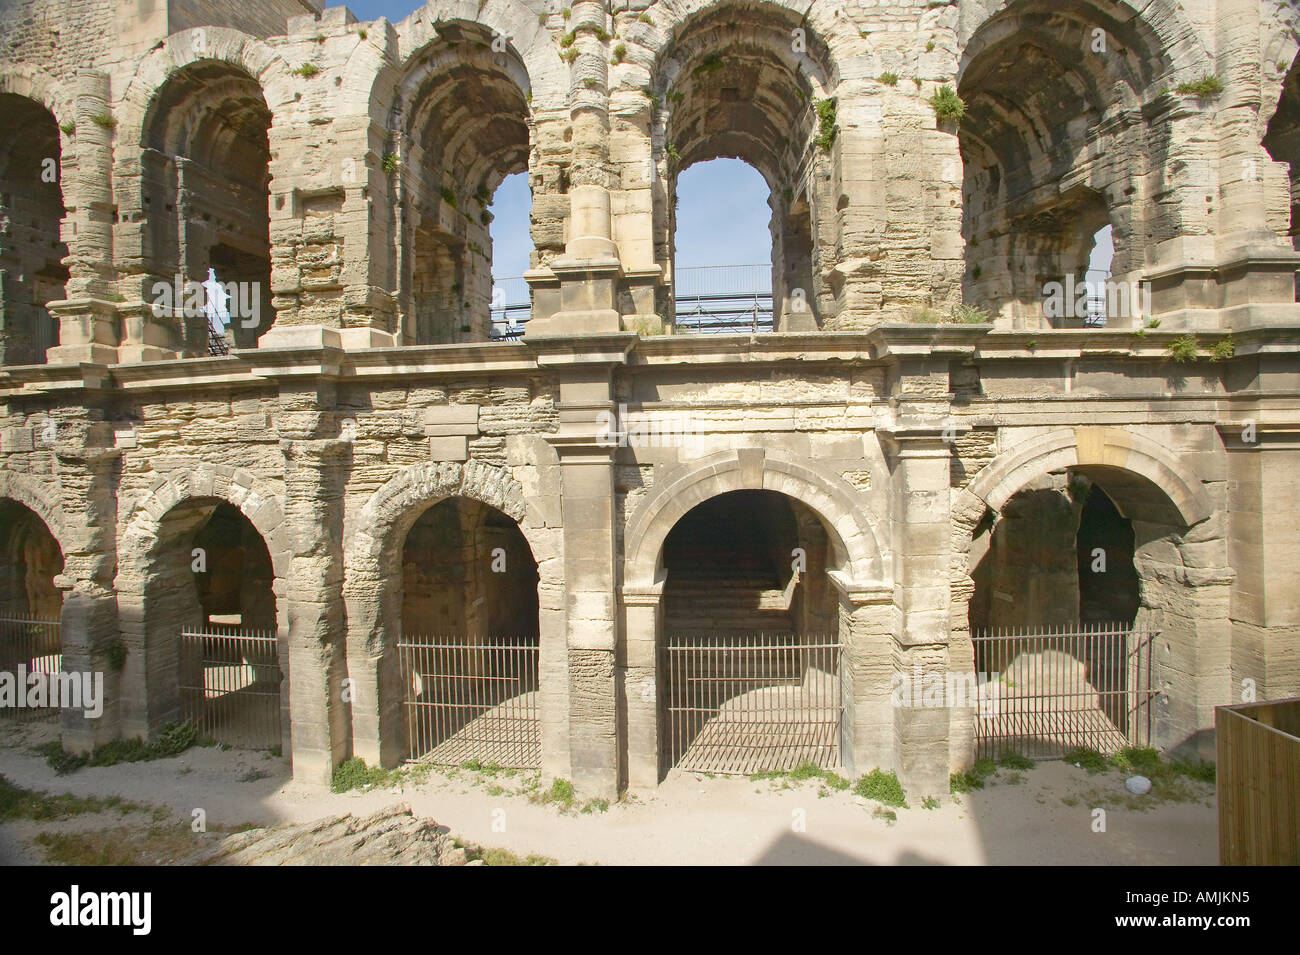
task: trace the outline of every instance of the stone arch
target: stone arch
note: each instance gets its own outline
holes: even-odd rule
[[[1199,32],[1192,25],[1177,0],[1157,0],[1153,3],[1140,4],[1125,0],[1087,0],[1077,6],[1079,14],[1090,13],[1117,26],[1131,23],[1147,37],[1149,43],[1176,64],[1180,74],[1186,73],[1192,78],[1213,62]],[[998,18],[1040,9],[1050,9],[1057,5],[1048,0],[978,0],[964,6],[959,38],[965,51],[962,64],[963,68],[979,50],[983,42],[976,37]]]
[[[980,7],[965,21],[957,88],[968,109],[957,130],[964,167],[963,231],[967,242],[966,298],[1001,314],[1008,323],[1039,327],[1048,321],[1081,326],[1089,315],[1046,316],[1041,293],[1047,282],[1085,279],[1098,231],[1110,225],[1114,239],[1113,273],[1121,281],[1143,267],[1150,252],[1142,235],[1184,229],[1179,208],[1143,201],[1145,189],[1157,195],[1178,148],[1173,140],[1181,135],[1180,112],[1151,105],[1171,87],[1213,71],[1213,61],[1174,3],[1138,11],[1120,0],[1096,0],[1064,6],[1045,0],[1009,0]],[[1107,44],[1108,55],[1088,55],[1099,39]],[[1156,227],[1148,219],[1166,215],[1174,220]],[[1135,320],[1126,308],[1110,319]]]
[[[119,144],[141,145],[145,140],[152,110],[168,81],[180,70],[206,62],[221,62],[241,70],[258,83],[264,100],[272,110],[295,99],[290,67],[278,53],[262,40],[234,29],[215,27],[205,27],[185,30],[168,36],[160,45],[141,61],[128,83],[118,107]]]
[[[37,515],[44,523],[64,554],[68,553],[68,546],[65,520],[57,482],[41,480],[23,473],[0,469],[0,498],[9,498],[21,504]]]
[[[25,97],[41,104],[54,116],[58,125],[62,126],[75,123],[75,104],[72,96],[58,80],[38,68],[22,65],[10,65],[0,72],[0,93],[9,93]]]
[[[885,580],[885,567],[876,533],[853,488],[841,479],[819,472],[807,465],[764,450],[719,452],[670,472],[633,514],[625,533],[624,586],[630,588],[652,588],[660,578],[663,542],[676,523],[698,503],[734,490],[759,489],[776,491],[806,504],[822,519],[828,530],[838,571],[856,583],[877,584]]]
[[[262,480],[241,468],[192,461],[160,480],[126,514],[120,526],[118,570],[115,582],[120,628],[127,654],[122,676],[122,736],[146,736],[156,731],[175,712],[176,700],[164,647],[167,643],[169,621],[154,619],[149,609],[154,599],[160,551],[183,537],[187,527],[169,527],[179,505],[225,502],[237,508],[260,536],[270,556],[277,632],[282,648],[288,637],[287,581],[292,554],[281,498]],[[282,704],[288,700],[288,674],[281,688]],[[282,730],[287,741],[290,728],[286,719]]]
[[[778,330],[809,330],[821,326],[837,304],[827,279],[833,259],[834,202],[818,184],[838,162],[838,152],[818,147],[819,105],[832,97],[839,82],[839,68],[828,38],[846,31],[822,28],[802,13],[777,2],[757,4],[728,0],[695,8],[651,38],[649,87],[656,104],[647,119],[650,142],[660,144],[655,192],[654,246],[665,274],[674,274],[677,176],[695,164],[723,158],[740,159],[754,168],[767,183],[771,220],[774,324]],[[799,50],[791,39],[795,29],[805,31]],[[796,300],[790,297],[793,289],[803,290]]]
[[[1161,630],[1160,649],[1153,663],[1156,689],[1164,693],[1155,703],[1152,745],[1167,748],[1195,739],[1213,703],[1222,701],[1211,687],[1217,675],[1199,669],[1197,647],[1225,644],[1227,622],[1222,613],[1230,581],[1225,538],[1214,504],[1195,473],[1154,440],[1118,427],[1082,427],[1049,432],[999,455],[954,497],[951,591],[951,652],[955,668],[974,668],[974,649],[970,637],[970,602],[975,593],[971,552],[975,533],[988,512],[997,515],[1012,496],[1040,476],[1069,469],[1094,481],[1138,532],[1134,559],[1143,592],[1136,623]],[[953,709],[950,742],[954,766],[969,761],[975,725],[970,710]]]
[[[1162,518],[1191,527],[1213,515],[1213,507],[1198,480],[1173,455],[1152,439],[1121,428],[1097,427],[1068,429],[1049,433],[1001,455],[982,470],[967,488],[955,511],[965,514],[982,506],[996,511],[1028,481],[1039,474],[1071,467],[1097,467],[1129,472],[1146,479],[1168,497],[1168,508],[1161,513]],[[977,500],[965,499],[965,494]]]
[[[343,592],[348,620],[348,673],[358,689],[352,708],[353,752],[369,762],[392,766],[403,759],[396,721],[401,720],[402,694],[393,646],[400,635],[399,567],[404,543],[412,526],[429,507],[453,497],[470,498],[515,520],[537,565],[541,657],[543,760],[555,757],[555,748],[567,746],[564,689],[567,667],[564,661],[564,589],[559,528],[548,528],[540,514],[528,504],[523,485],[505,468],[471,460],[466,463],[420,463],[405,467],[374,492],[349,523],[351,530],[345,535]]]

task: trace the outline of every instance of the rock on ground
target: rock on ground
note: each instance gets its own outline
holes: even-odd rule
[[[364,818],[350,814],[322,818],[306,823],[282,827],[254,829],[233,835],[191,860],[192,864],[223,865],[465,865],[467,860],[465,850],[455,847],[450,837],[431,819],[415,817],[407,804],[396,804]]]

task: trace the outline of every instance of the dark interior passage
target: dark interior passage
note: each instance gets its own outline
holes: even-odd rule
[[[55,118],[42,105],[18,95],[0,93],[0,364],[16,365],[45,363],[47,349],[58,342],[57,324],[45,308],[48,302],[64,298],[69,272],[64,263],[69,251],[61,239],[60,228],[65,211],[60,182],[61,141]]]
[[[54,577],[62,572],[64,561],[59,545],[45,524],[34,512],[12,500],[0,499],[0,616],[32,617],[44,620],[59,620],[63,594],[54,586]]]
[[[489,506],[468,498],[449,498],[429,508],[415,521],[404,543],[402,571],[402,636],[397,648],[404,691],[406,748],[410,757],[457,765],[469,760],[502,766],[533,767],[540,762],[540,725],[537,700],[539,662],[538,567],[525,537],[513,519]]]

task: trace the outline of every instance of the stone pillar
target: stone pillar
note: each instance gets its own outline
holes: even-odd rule
[[[644,587],[622,587],[625,635],[623,659],[618,662],[622,671],[621,688],[626,714],[625,721],[627,736],[627,786],[633,790],[651,790],[658,785],[660,774],[659,746],[660,742],[659,703],[663,688],[658,664],[662,625],[662,602],[664,581],[660,580],[656,584]]]
[[[62,529],[61,544],[64,549],[64,569],[54,582],[64,593],[61,615],[62,672],[103,674],[103,712],[96,718],[87,718],[83,709],[64,709],[60,717],[63,748],[81,754],[120,736],[121,663],[117,603],[113,580],[116,569],[116,542],[118,454],[110,425],[102,421],[59,422],[55,448],[60,463],[58,483],[65,516],[70,518]]]
[[[893,492],[891,524],[894,560],[894,607],[897,625],[892,660],[897,671],[912,681],[947,681],[950,632],[951,517],[950,494],[950,444],[944,440],[943,423],[924,423],[908,415],[882,436],[892,456]],[[946,795],[949,783],[949,710],[946,699],[943,706],[896,707],[894,721],[897,770],[904,787],[917,797]]]
[[[1231,593],[1232,665],[1231,703],[1287,698],[1300,695],[1300,535],[1296,534],[1295,507],[1300,498],[1300,431],[1293,426],[1266,424],[1257,420],[1252,427],[1241,424],[1221,428],[1228,453],[1229,562],[1236,574]]]
[[[617,296],[623,275],[618,247],[612,239],[611,184],[614,177],[610,155],[607,43],[598,37],[609,31],[609,15],[602,0],[577,0],[571,8],[577,55],[571,68],[570,116],[573,134],[569,192],[570,212],[565,253],[550,263],[550,275],[539,269],[528,273],[528,281],[542,290],[540,305],[552,300],[559,307],[552,313],[543,308],[528,324],[525,337],[611,333],[622,329]],[[553,285],[558,280],[558,302]]]
[[[342,593],[343,571],[342,533],[343,487],[351,447],[343,440],[315,437],[326,414],[301,411],[283,415],[279,423],[285,470],[285,534],[291,555],[290,568],[276,568],[277,577],[287,571],[287,593],[278,595],[280,637],[288,643],[287,696],[292,717],[292,761],[295,780],[327,785],[334,766],[348,756],[349,707],[373,707],[379,697],[376,683],[360,679],[350,694],[344,686],[346,641]],[[315,391],[306,391],[307,404],[326,404]],[[378,763],[377,754],[368,754],[372,763]]]
[[[538,358],[541,367],[554,367],[560,377],[559,431],[547,438],[558,454],[561,469],[570,711],[570,745],[573,782],[582,793],[609,798],[616,794],[620,781],[615,655],[617,630],[616,603],[617,576],[615,542],[614,448],[603,435],[602,414],[613,414],[611,368],[624,362],[635,336],[626,333],[604,340],[548,341]]]
[[[68,250],[69,278],[65,300],[48,303],[47,310],[59,323],[59,344],[49,349],[46,357],[49,364],[97,363],[110,364],[119,361],[116,306],[108,298],[113,292],[113,224],[116,212],[112,186],[114,129],[95,121],[110,114],[111,89],[108,74],[84,69],[76,74],[75,137],[76,158],[72,176],[63,180],[65,208],[69,209],[63,231]]]
[[[841,751],[844,768],[850,776],[868,773],[874,768],[888,769],[895,766],[895,716],[891,693],[894,670],[893,646],[896,629],[892,587],[854,581],[837,571],[829,571],[828,575],[839,595],[839,639],[843,647],[842,667],[846,668],[847,678],[842,681],[844,713]]]

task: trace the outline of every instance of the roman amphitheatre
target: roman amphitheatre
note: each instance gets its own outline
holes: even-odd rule
[[[0,26],[0,668],[104,674],[104,714],[39,714],[56,745],[72,757],[194,726],[201,737],[282,760],[295,786],[325,789],[341,767],[494,766],[565,783],[583,800],[647,799],[678,774],[746,777],[815,766],[851,777],[892,773],[911,799],[940,799],[983,757],[1147,748],[1189,760],[1213,759],[1215,706],[1300,696],[1300,251],[1300,12],[1283,0],[752,2],[730,0],[492,0],[432,3],[371,21],[314,0],[2,0]],[[744,160],[769,188],[771,261],[760,286],[688,292],[675,256],[680,174],[720,157]],[[521,173],[531,194],[529,265],[507,303],[493,274],[492,195]],[[225,327],[175,294],[215,279],[234,292]],[[1092,275],[1100,242],[1114,248],[1103,280]]]

